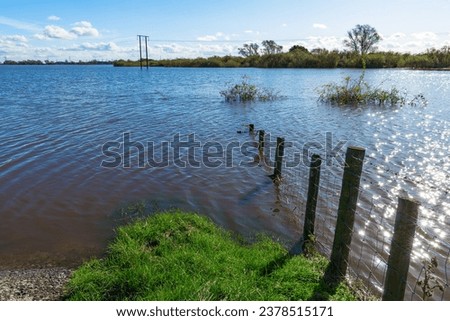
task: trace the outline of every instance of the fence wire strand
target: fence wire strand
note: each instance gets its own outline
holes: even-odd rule
[[[366,156],[363,165],[363,171],[360,183],[354,226],[348,226],[353,232],[348,261],[348,277],[351,283],[370,291],[368,297],[381,299],[384,288],[389,256],[394,230],[397,202],[397,198],[403,188],[411,182],[421,182],[423,189],[437,191],[439,195],[448,195],[448,185],[432,186],[422,178],[408,178],[405,170],[385,162],[376,162],[372,155]],[[450,300],[449,279],[450,242],[448,233],[433,222],[438,222],[444,227],[450,206],[443,198],[426,198],[421,202],[406,286],[405,300]],[[318,250],[330,258],[336,225],[343,174],[343,166],[336,164],[330,165],[322,154],[322,163],[315,219],[315,239]],[[309,174],[310,168],[305,164],[292,168],[283,168],[282,179],[279,188],[280,192],[285,198],[286,206],[292,209],[302,228],[305,217],[305,208],[307,200]],[[432,289],[429,294],[424,294],[424,282],[428,282],[428,289]],[[345,152],[337,155],[345,160]],[[288,150],[284,157],[289,157],[292,151]],[[437,266],[430,266],[433,259]],[[429,280],[424,280],[426,272]],[[397,182],[402,180],[402,185]]]

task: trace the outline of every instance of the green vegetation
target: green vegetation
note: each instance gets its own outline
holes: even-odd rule
[[[95,259],[85,264],[75,272],[68,286],[67,299],[72,300],[307,300],[311,299],[348,300],[356,299],[346,285],[341,284],[332,288],[321,280],[328,263],[326,259],[316,254],[310,257],[289,255],[288,251],[279,244],[262,235],[256,243],[249,244],[214,225],[209,219],[193,214],[174,211],[154,215],[118,229],[116,238],[110,246],[107,256],[102,259]]]
[[[417,285],[421,288],[422,292],[422,300],[425,301],[433,296],[436,289],[444,293],[444,286],[435,275],[436,271],[435,271],[438,266],[438,263],[436,257],[432,257],[430,260],[423,260],[422,262],[424,265],[424,278],[418,281],[417,280]]]
[[[270,68],[362,68],[362,56],[357,53],[349,51],[330,50],[319,48],[309,50],[301,46],[295,45],[286,52],[274,54],[251,55],[246,57],[234,56],[225,56],[221,57],[217,56],[206,58],[150,60],[149,65],[153,67],[245,67]],[[391,51],[385,52],[372,52],[365,55],[366,68],[400,68],[423,69],[446,69],[450,68],[450,46],[445,46],[440,49],[430,49],[420,54],[400,53]],[[114,61],[114,66],[120,67],[123,66],[139,66],[139,61],[122,60]]]
[[[278,94],[268,89],[264,88],[259,88],[255,85],[248,82],[248,77],[244,76],[242,82],[231,86],[227,89],[220,92],[227,102],[243,102],[264,101],[268,101],[275,100],[278,96]]]
[[[404,105],[406,102],[405,94],[402,94],[398,89],[394,87],[389,90],[371,87],[364,79],[364,71],[357,80],[353,80],[349,77],[344,78],[343,84],[331,83],[324,85],[318,89],[319,96],[319,100],[323,102],[340,105],[369,105],[367,104],[376,105]]]
[[[355,106],[364,105],[378,105],[387,106],[404,105],[406,102],[406,93],[401,93],[397,88],[393,87],[389,90],[371,86],[364,80],[366,68],[373,66],[375,54],[368,54],[376,49],[375,45],[382,39],[375,29],[369,25],[358,25],[348,33],[348,39],[344,40],[344,45],[350,49],[352,54],[358,58],[355,61],[359,62],[363,70],[360,76],[357,80],[353,80],[350,76],[345,77],[342,84],[334,83],[325,84],[318,89],[319,97],[319,101],[339,105],[351,105]],[[417,95],[408,103],[412,105],[420,104],[425,105],[427,103],[423,95]],[[444,58],[449,54],[449,48],[445,47],[441,50],[446,51]],[[377,57],[383,58],[381,55]]]

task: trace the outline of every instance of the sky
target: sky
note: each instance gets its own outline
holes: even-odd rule
[[[358,24],[368,24],[376,28],[383,40],[377,46],[382,50],[417,53],[432,47],[437,48],[450,44],[450,1],[446,0],[378,0],[374,1],[324,0],[307,1],[303,0],[190,0],[183,1],[167,0],[106,0],[78,0],[74,1],[54,0],[0,0],[0,60],[23,60],[27,59],[83,61],[92,60],[139,59],[137,34],[149,35],[148,51],[151,59],[187,57],[206,57],[216,55],[238,55],[238,48],[245,43],[255,42],[260,43],[264,40],[274,40],[287,51],[292,45],[301,45],[309,48],[343,49],[342,43],[348,31]]]

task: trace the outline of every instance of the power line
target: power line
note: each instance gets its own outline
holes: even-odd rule
[[[152,39],[152,42],[171,42],[192,43],[206,43],[204,44],[211,43],[242,43],[253,42],[262,41],[261,39],[257,39],[231,40],[189,40],[183,39],[185,40],[179,39]],[[311,40],[308,38],[293,38],[291,39],[278,39],[273,41],[277,41],[280,42],[293,41],[304,41]]]

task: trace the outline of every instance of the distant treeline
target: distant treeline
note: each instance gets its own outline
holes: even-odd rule
[[[300,46],[294,46],[287,52],[277,53],[273,54],[251,55],[246,57],[238,56],[215,56],[207,58],[195,58],[191,59],[185,58],[155,60],[149,59],[149,65],[153,67],[159,66],[168,67],[246,67],[269,68],[361,68],[363,65],[362,56],[354,52],[346,51],[319,49],[308,50],[304,47]],[[450,68],[450,46],[446,46],[439,49],[429,49],[422,53],[416,54],[392,52],[393,51],[368,53],[364,57],[367,68],[404,68],[427,69],[446,69]],[[3,65],[108,65],[112,64],[117,67],[130,66],[140,66],[139,60],[135,61],[129,60],[103,61],[94,60],[73,62],[74,61],[25,60],[21,61],[5,60]],[[147,65],[143,60],[143,66]]]
[[[149,66],[180,67],[248,67],[271,68],[361,68],[363,65],[362,60],[362,56],[354,52],[322,49],[314,49],[310,51],[301,46],[294,46],[288,52],[282,53],[258,55],[252,55],[247,57],[235,56],[215,56],[207,58],[200,58],[188,59],[184,58],[157,60],[149,60]],[[421,69],[450,68],[450,47],[446,46],[440,49],[429,49],[425,52],[417,54],[391,52],[376,52],[365,55],[366,68],[412,68]],[[114,66],[118,67],[127,66],[140,66],[139,60],[135,61],[127,60],[118,60],[114,62]],[[146,66],[145,60],[142,65]]]
[[[87,61],[81,61],[81,60],[77,62],[69,61],[51,61],[47,60],[43,61],[39,60],[27,60],[17,61],[9,60],[5,60],[2,65],[109,65],[113,64],[113,61],[99,61],[95,60]]]

